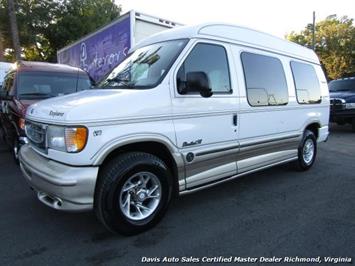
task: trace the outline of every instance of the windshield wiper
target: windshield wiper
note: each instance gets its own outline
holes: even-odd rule
[[[128,88],[133,88],[135,87],[134,84],[131,83],[130,80],[116,77],[114,78],[105,80],[107,81],[107,85],[105,86],[111,87]],[[112,82],[116,82],[120,84],[120,85],[111,86],[110,83]]]
[[[113,77],[115,78],[107,79],[107,82],[113,82],[111,81],[118,82],[129,82],[130,80],[122,78],[117,77]]]
[[[46,93],[42,93],[35,92],[31,93],[22,93],[18,96],[46,96],[51,97],[51,94]]]

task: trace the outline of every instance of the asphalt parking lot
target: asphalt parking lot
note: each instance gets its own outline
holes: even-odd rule
[[[0,265],[135,265],[140,263],[142,257],[187,256],[201,257],[206,256],[301,256],[305,257],[326,256],[346,256],[355,258],[355,135],[349,127],[333,126],[328,142],[319,146],[317,161],[311,171],[299,173],[286,166],[280,166],[180,198],[172,204],[165,218],[156,228],[138,236],[126,237],[109,234],[97,221],[92,213],[71,214],[54,211],[40,203],[24,181],[17,166],[3,144],[0,145]]]

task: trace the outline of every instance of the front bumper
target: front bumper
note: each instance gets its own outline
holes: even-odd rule
[[[352,119],[355,118],[355,109],[346,109],[342,110],[331,110],[330,115],[330,121],[332,122],[336,122],[348,119]]]
[[[342,122],[351,121],[354,117],[355,119],[355,108],[347,108],[347,104],[354,104],[352,103],[347,103],[344,99],[333,98],[332,100],[331,98],[330,111],[330,121],[333,122]]]
[[[36,152],[27,144],[20,149],[19,157],[21,170],[26,180],[35,191],[39,200],[48,206],[58,210],[71,211],[82,211],[91,210],[93,207],[93,202],[95,186],[98,173],[98,167],[74,167],[50,160],[40,155]]]

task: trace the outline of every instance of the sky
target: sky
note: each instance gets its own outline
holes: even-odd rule
[[[346,15],[351,18],[355,18],[355,0],[263,0],[219,0],[215,1],[203,0],[115,0],[116,4],[121,5],[123,13],[133,9],[140,12],[181,23],[186,25],[190,25],[208,22],[222,22],[236,24],[245,26],[269,33],[279,37],[283,37],[292,31],[301,31],[307,24],[312,22],[312,12],[316,11],[316,21],[323,20],[329,15],[336,14],[340,16]]]

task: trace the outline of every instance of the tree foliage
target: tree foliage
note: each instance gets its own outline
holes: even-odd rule
[[[355,74],[355,28],[353,24],[353,20],[345,16],[340,18],[334,15],[328,17],[324,20],[316,23],[315,32],[315,51],[320,59],[320,61],[326,71],[328,78],[335,79],[349,75],[350,73]],[[289,40],[308,47],[312,47],[312,26],[310,23],[301,33],[292,32],[285,37]]]
[[[48,61],[55,62],[57,50],[69,44],[83,36],[110,22],[120,16],[121,7],[116,5],[112,0],[16,0],[16,14],[22,51],[25,59],[29,60]],[[4,48],[10,52],[6,55],[9,60],[13,60],[12,44],[8,12],[7,0],[0,0],[0,31],[2,32]]]

